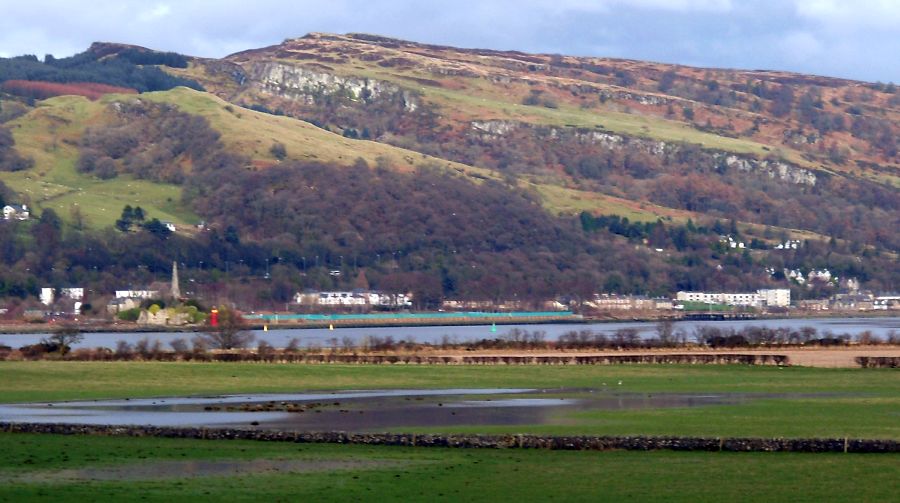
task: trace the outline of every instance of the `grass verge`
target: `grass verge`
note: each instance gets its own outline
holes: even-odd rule
[[[377,500],[382,501],[430,501],[446,499],[464,501],[615,501],[626,500],[649,501],[887,501],[893,498],[897,474],[896,455],[749,453],[605,452],[469,450],[266,443],[262,442],[20,435],[0,434],[0,479],[3,483],[0,501],[29,501],[39,499],[58,501],[186,501],[190,500],[271,501],[311,499],[317,501]],[[311,467],[337,461],[366,462],[366,468],[308,470],[297,473],[272,471],[221,476],[184,476],[154,480],[154,464],[165,460],[307,460]],[[146,469],[146,477],[127,480],[93,480],[80,475],[86,468],[96,474],[106,467],[138,464]]]

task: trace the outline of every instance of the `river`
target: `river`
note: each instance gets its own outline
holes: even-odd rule
[[[545,332],[545,340],[554,341],[567,332],[585,330],[609,336],[622,329],[635,329],[642,338],[656,337],[656,322],[613,322],[609,323],[521,325],[498,325],[494,332],[491,325],[430,326],[355,328],[282,329],[255,330],[256,342],[265,341],[276,347],[285,347],[294,338],[298,339],[301,347],[329,347],[336,342],[339,346],[346,339],[358,346],[366,336],[393,337],[396,342],[402,340],[436,344],[446,340],[459,343],[500,337],[515,328],[531,332],[538,331]],[[873,317],[869,318],[806,318],[718,321],[681,321],[674,323],[674,330],[683,330],[690,336],[699,326],[712,326],[724,329],[739,329],[749,326],[798,330],[803,327],[811,327],[817,330],[818,336],[848,334],[855,337],[866,330],[883,339],[891,332],[900,332],[900,317]],[[107,332],[103,333],[85,333],[83,340],[73,348],[116,347],[117,342],[121,340],[132,343],[147,337],[151,342],[158,340],[168,349],[168,344],[175,339],[183,339],[189,342],[194,333],[147,332],[140,333],[124,332]],[[0,344],[15,348],[36,343],[50,334],[0,334]]]

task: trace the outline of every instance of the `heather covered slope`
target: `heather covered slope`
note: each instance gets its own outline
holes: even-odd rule
[[[800,229],[897,250],[896,240],[882,230],[899,225],[897,189],[900,173],[897,151],[899,94],[894,86],[777,72],[702,69],[631,61],[450,48],[364,35],[311,34],[276,46],[241,52],[220,60],[193,59],[188,68],[168,70],[197,80],[212,92],[228,100],[265,111],[298,117],[351,138],[372,139],[487,169],[538,186],[551,206],[558,210],[627,214],[628,204],[610,204],[629,200],[649,215],[731,218],[764,226]]]

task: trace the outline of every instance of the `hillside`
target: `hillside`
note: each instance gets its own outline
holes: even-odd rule
[[[894,86],[777,72],[704,69],[619,60],[448,48],[365,35],[311,34],[276,46],[236,53],[221,60],[193,59],[188,68],[167,70],[200,81],[208,90],[229,101],[281,115],[295,116],[349,137],[364,137],[487,169],[536,187],[552,210],[619,214],[649,218],[664,216],[732,218],[757,225],[795,229],[897,249],[897,242],[880,234],[884,221],[899,225],[897,191],[900,186],[900,95]],[[851,222],[843,216],[848,213],[861,214]]]
[[[663,294],[680,289],[740,289],[787,285],[786,271],[828,269],[839,279],[857,278],[872,289],[899,289],[900,165],[897,154],[900,95],[893,86],[776,72],[701,69],[632,61],[440,47],[365,35],[311,34],[276,46],[246,51],[214,61],[116,44],[97,44],[71,60],[82,65],[75,74],[61,72],[54,64],[16,58],[2,61],[19,73],[0,77],[7,94],[0,97],[0,197],[54,213],[84,235],[57,227],[52,216],[35,225],[2,227],[8,249],[0,270],[0,292],[32,292],[38,280],[21,271],[58,271],[33,273],[61,284],[70,281],[110,285],[122,278],[162,277],[174,259],[211,281],[279,272],[279,280],[261,289],[255,302],[284,302],[296,288],[369,286],[415,290],[429,304],[445,296],[499,300],[510,295],[535,301],[559,294],[581,298],[597,291]],[[134,66],[142,77],[165,71],[164,90],[136,94],[120,71]],[[794,286],[798,296],[821,296],[836,288],[838,280],[809,290]],[[124,206],[143,208],[147,221],[122,222]],[[153,218],[176,223],[175,236],[147,222]],[[796,251],[773,249],[788,238],[805,241]],[[68,245],[34,251],[49,236]],[[747,245],[729,250],[725,234]],[[81,93],[38,100],[38,93]],[[193,227],[202,220],[210,224],[208,233]],[[85,238],[97,257],[84,253]],[[49,75],[60,82],[27,79]],[[195,89],[170,86],[189,81]]]

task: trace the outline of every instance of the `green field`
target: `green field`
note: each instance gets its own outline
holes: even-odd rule
[[[672,392],[711,393],[783,393],[830,394],[826,396],[762,399],[738,405],[680,408],[656,408],[632,410],[595,410],[569,414],[542,425],[492,426],[443,428],[439,431],[487,433],[536,433],[559,434],[805,437],[900,438],[900,372],[890,369],[835,369],[732,366],[441,366],[275,365],[247,363],[41,362],[0,362],[0,402],[48,401],[53,400],[316,390],[408,388],[602,388],[607,382],[615,392],[648,394]]]
[[[895,494],[899,468],[897,455],[589,451],[483,450],[111,437],[91,437],[0,433],[0,501],[83,501],[280,500],[479,501],[534,500],[587,501],[889,501]],[[4,362],[0,364],[0,402],[340,389],[503,387],[602,387],[604,383],[616,383],[616,391],[636,393],[707,392],[828,393],[816,398],[756,400],[740,405],[630,410],[593,410],[570,413],[542,425],[439,428],[432,431],[624,435],[666,435],[795,437],[838,436],[900,439],[900,372],[888,369],[835,369],[728,366],[393,366],[226,363],[60,362]],[[392,431],[428,431],[399,427]]]
[[[888,501],[896,495],[897,457],[890,455],[747,453],[602,452],[470,450],[251,442],[10,434],[0,434],[0,501],[304,501],[512,501],[841,501]],[[185,469],[176,476],[160,477],[160,467],[166,464],[218,460],[254,460],[273,460],[272,466],[292,466],[292,470],[243,471],[237,474],[186,475],[196,471],[198,464],[174,465]]]

